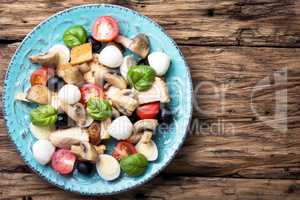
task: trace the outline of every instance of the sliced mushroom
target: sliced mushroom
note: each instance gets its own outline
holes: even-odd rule
[[[135,59],[132,57],[134,56],[128,55],[124,57],[122,65],[120,67],[120,72],[124,79],[127,80],[127,75],[129,68],[136,65],[137,63]]]
[[[84,64],[76,65],[76,66],[79,70],[80,72],[85,73],[89,71],[90,71],[91,68],[90,67],[87,63],[82,63]]]
[[[116,39],[115,41],[122,44],[122,45],[138,55],[143,58],[144,58],[148,55],[149,51],[149,42],[148,37],[144,34],[141,33],[137,35],[132,39],[126,38],[125,36],[119,35]]]
[[[33,55],[29,57],[29,58],[32,63],[36,63],[41,65],[43,66],[52,67],[54,68],[58,66],[60,58],[59,59],[59,54],[56,52],[48,52],[48,53],[40,55]]]
[[[134,129],[133,133],[129,139],[128,140],[133,143],[135,144],[140,141],[143,136],[143,143],[146,143],[150,141],[152,137],[153,134],[155,134],[155,130],[158,125],[158,121],[155,119],[143,119],[145,120],[140,120],[135,123],[134,125]]]
[[[80,87],[81,86],[82,86],[84,82],[84,78],[82,73],[81,72],[78,67],[74,66],[73,66],[69,63],[61,65],[57,68],[57,75],[64,79],[65,82],[69,84],[73,84]]]
[[[91,61],[93,62],[89,62],[88,64],[90,68],[90,70],[83,75],[85,81],[89,83],[96,83],[100,85],[102,85],[103,81],[104,81],[102,77],[108,70],[107,68],[102,65],[101,65],[96,61]]]
[[[89,139],[90,143],[94,145],[98,145],[100,143],[101,139],[100,140],[101,125],[97,122],[93,122],[87,130],[87,131],[89,135]]]
[[[120,115],[120,113],[116,108],[112,107],[112,117],[115,118],[119,117]]]
[[[145,119],[137,121],[134,125],[134,133],[137,133],[135,134],[142,132],[146,131],[146,130],[154,132],[156,128],[158,125],[158,121],[155,119]]]
[[[148,130],[144,131],[143,135],[141,137],[140,141],[143,143],[147,143],[151,142],[151,139],[153,135],[153,131],[149,131]]]
[[[51,99],[51,93],[46,86],[40,85],[33,85],[28,91],[26,97],[26,99],[32,102],[40,104],[46,104],[50,103]]]
[[[88,142],[80,142],[80,145],[72,145],[71,148],[71,152],[75,154],[79,160],[89,161],[95,163],[97,159],[98,155],[97,151],[96,150],[93,145]]]
[[[142,139],[141,141],[137,143],[135,147],[137,151],[138,152],[142,154],[146,157],[148,161],[155,161],[158,157],[158,150],[157,145],[153,142],[155,141],[150,140],[149,142],[145,143],[142,142]]]
[[[19,101],[28,102],[30,103],[31,102],[27,99],[26,98],[27,94],[23,92],[20,92],[16,93],[16,94],[14,99]]]
[[[65,129],[61,129],[54,132],[50,134],[49,139],[54,146],[61,148],[69,148],[73,145],[76,145],[80,143],[81,142],[87,142],[89,141],[89,137],[87,132],[85,130],[78,127],[72,127],[74,128]]]
[[[107,139],[111,138],[110,137],[108,130],[108,129],[111,124],[111,119],[109,118],[103,121],[101,121],[100,126],[101,126],[100,137],[101,140]]]
[[[162,103],[168,103],[170,100],[170,98],[167,85],[166,84],[161,78],[156,77],[154,82],[152,86],[149,90],[141,92],[137,92],[137,96],[139,104],[144,104],[159,101]]]
[[[107,73],[105,74],[104,75],[104,80],[113,86],[114,86],[120,89],[126,89],[127,87],[127,82],[120,76],[113,74]]]
[[[114,107],[120,112],[125,115],[130,116],[131,116],[134,111],[137,107],[138,105],[138,101],[135,99],[131,97],[132,90],[131,93],[129,92],[131,90],[126,90],[125,89],[126,93],[130,93],[131,94],[126,95],[119,89],[115,87],[111,86],[107,91],[107,97],[111,100]]]
[[[62,109],[71,119],[75,121],[77,125],[81,127],[85,127],[86,124],[88,119],[86,114],[86,110],[84,106],[80,103],[77,103],[73,105],[70,105],[63,102],[61,102],[60,105],[60,109]]]
[[[100,154],[104,154],[105,149],[106,151],[106,146],[104,145],[100,145],[96,146],[94,145],[95,150],[97,151],[98,155]]]

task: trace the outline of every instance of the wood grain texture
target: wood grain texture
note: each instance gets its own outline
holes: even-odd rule
[[[299,199],[300,191],[300,180],[294,180],[244,179],[216,178],[184,177],[177,177],[163,176],[156,178],[151,182],[133,191],[111,197],[104,197],[98,198],[94,197],[83,197],[78,195],[65,192],[52,186],[45,182],[41,182],[40,178],[35,175],[26,173],[8,174],[0,173],[0,177],[2,181],[0,181],[0,198],[5,199],[16,199],[47,200],[58,200],[71,199],[75,200],[88,199],[92,199],[137,200],[143,199],[152,200],[156,199],[167,200],[180,200],[184,199],[195,200],[204,199],[217,200],[224,199],[228,200],[245,199],[283,200],[281,199],[297,200]],[[12,190],[12,187],[18,188],[18,190]]]
[[[96,3],[110,3],[122,5],[136,10],[152,18],[164,27],[177,42],[181,44],[204,45],[234,45],[257,46],[300,46],[300,6],[297,0],[265,0],[261,1],[237,0],[228,0],[224,1],[214,0],[190,0],[188,3],[184,0],[148,0],[144,1],[134,0],[129,1],[109,0],[103,0]],[[26,0],[1,0],[0,9],[0,40],[20,40],[36,25],[51,15],[57,12],[67,8],[85,3],[95,3],[95,1],[69,0],[64,1],[56,0],[47,1],[41,0],[32,1]]]
[[[202,83],[201,87],[195,88],[195,109],[190,134],[182,150],[164,173],[171,174],[213,176],[225,176],[251,178],[282,178],[296,179],[300,178],[300,140],[299,133],[300,123],[298,99],[299,99],[299,79],[300,67],[296,65],[300,60],[300,50],[285,48],[276,49],[272,48],[226,47],[191,47],[183,46],[182,49],[191,69],[195,87]],[[27,172],[28,170],[18,156],[6,133],[3,120],[0,120],[0,126],[1,130],[0,137],[0,170],[10,172]],[[271,105],[275,104],[276,93],[286,89],[288,96],[287,116],[274,118],[275,108]],[[1,69],[3,73],[11,55],[18,44],[2,45],[0,51]],[[253,95],[252,104],[257,113],[256,115],[251,107],[251,93],[258,82],[268,77],[271,85],[263,84],[268,86]],[[288,76],[285,83],[274,81],[274,73],[276,74],[286,67]],[[286,119],[288,132],[282,132],[282,127],[277,125],[284,125]],[[14,159],[7,160],[7,155]],[[220,98],[225,95],[225,99]]]

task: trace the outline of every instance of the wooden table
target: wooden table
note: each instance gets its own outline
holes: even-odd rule
[[[175,159],[163,173],[146,185],[135,190],[113,197],[113,199],[252,199],[295,199],[300,200],[300,29],[300,1],[294,0],[181,0],[165,1],[161,0],[125,1],[112,0],[104,2],[119,4],[136,10],[150,17],[163,26],[179,45],[188,62],[194,83],[195,95],[193,119],[190,133],[182,149]],[[41,21],[55,13],[69,7],[86,3],[95,3],[95,1],[71,0],[64,1],[58,0],[0,0],[0,47],[1,83],[3,81],[9,61],[19,43],[29,31]],[[7,134],[2,114],[0,121],[0,199],[21,199],[25,200],[50,199],[92,199],[65,192],[45,182],[30,171],[20,158]]]

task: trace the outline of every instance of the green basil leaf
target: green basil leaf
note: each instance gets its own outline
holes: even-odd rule
[[[150,89],[155,79],[155,74],[156,76],[154,69],[153,70],[150,66],[144,65],[138,65],[136,66],[130,67],[130,68],[127,75],[128,76],[128,80],[131,86],[133,86],[136,90],[140,91],[144,91]]]
[[[49,126],[54,125],[57,120],[57,110],[51,106],[49,105],[42,105],[32,110],[30,114],[30,118],[32,123],[37,126]]]
[[[93,119],[102,121],[112,116],[112,108],[110,104],[107,100],[100,100],[102,99],[92,97],[91,99],[90,97],[87,103],[87,112]]]
[[[131,155],[124,158],[120,161],[120,164],[121,168],[124,172],[130,176],[138,176],[142,174],[146,171],[148,165],[148,161],[146,157],[142,154],[141,153],[138,153]]]
[[[66,30],[65,31],[63,36],[63,40],[66,45],[71,48],[72,48],[79,45],[86,43],[88,35],[86,31],[82,25],[76,25],[71,27]]]

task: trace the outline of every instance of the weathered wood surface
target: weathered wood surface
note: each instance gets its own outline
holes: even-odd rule
[[[92,197],[83,197],[78,195],[65,192],[52,186],[45,182],[41,182],[39,178],[35,175],[26,173],[12,174],[6,174],[0,173],[0,188],[1,186],[0,198],[13,199],[50,200],[58,200],[71,199],[75,200],[84,199],[104,199],[127,200],[155,199],[178,200],[187,199],[195,200],[204,199],[217,200],[224,199],[228,200],[245,199],[283,200],[282,199],[298,200],[300,193],[300,180],[282,180],[260,179],[243,179],[221,178],[179,177],[162,176],[153,180],[151,184],[147,184],[139,189],[119,195],[114,196],[113,198],[109,197],[94,198]],[[14,191],[12,187],[18,188]]]
[[[152,18],[165,28],[180,46],[190,66],[195,90],[193,119],[190,134],[176,158],[160,176],[150,183],[132,192],[113,197],[113,199],[272,199],[299,199],[300,177],[300,108],[299,104],[300,70],[300,42],[300,2],[296,0],[228,0],[224,1],[214,0],[192,0],[188,2],[182,0],[166,1],[161,0],[129,1],[107,0],[102,2],[118,4],[132,8]],[[8,63],[20,40],[38,23],[57,11],[85,3],[95,3],[94,1],[70,0],[63,1],[53,0],[49,1],[37,0],[33,1],[23,0],[0,0],[0,91],[3,91],[3,81]],[[28,169],[18,155],[7,134],[2,113],[0,111],[0,199],[91,199],[64,192],[46,183]],[[287,99],[283,98],[286,91]]]
[[[300,178],[300,162],[299,111],[298,96],[300,66],[296,66],[300,61],[300,50],[285,48],[276,49],[272,48],[226,47],[190,47],[184,46],[182,49],[190,65],[195,87],[200,83],[204,85],[195,89],[195,106],[194,119],[192,123],[191,132],[183,149],[172,164],[167,168],[166,173],[203,175],[204,176],[228,176],[252,178]],[[288,130],[285,134],[269,126],[259,119],[251,109],[251,93],[257,82],[267,77],[271,77],[283,67],[287,67],[288,79],[286,83],[276,84],[261,91],[259,95],[253,97],[253,106],[260,115],[272,117],[274,113],[274,109],[271,105],[275,104],[275,91],[287,89],[289,104],[287,112],[287,122]],[[0,169],[7,171],[22,170],[25,166],[16,153],[5,131],[1,131],[2,148],[0,148]],[[3,72],[17,44],[2,45],[0,58]],[[281,123],[285,118],[270,119],[275,124]],[[8,154],[14,158],[8,161],[5,159]],[[3,120],[0,127],[4,129]],[[222,100],[219,96],[225,96]],[[200,110],[196,109],[199,104]]]
[[[97,1],[97,3],[103,2],[123,5],[136,10],[152,18],[164,27],[177,42],[181,44],[204,45],[236,45],[259,46],[300,46],[300,6],[296,0],[265,0],[261,1],[237,0],[228,0],[224,1],[216,0],[191,0],[187,2],[184,0],[147,0],[143,1],[135,0],[129,1],[107,0],[105,1]],[[0,39],[18,40],[23,38],[33,27],[52,14],[67,8],[85,3],[95,3],[95,1],[69,0],[65,1],[57,0],[46,1],[42,0],[28,1],[30,0],[0,0]]]

